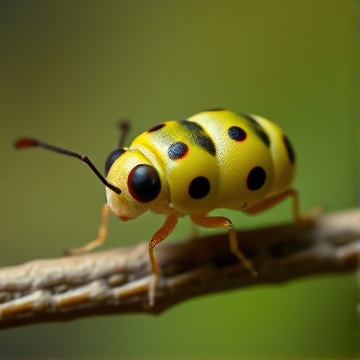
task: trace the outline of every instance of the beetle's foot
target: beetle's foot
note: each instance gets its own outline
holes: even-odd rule
[[[158,274],[154,273],[153,273],[150,279],[149,285],[148,298],[148,304],[149,308],[152,308],[154,306],[155,302],[156,287],[158,276]]]
[[[258,275],[258,273],[254,267],[252,262],[241,252],[238,249],[237,251],[233,251],[233,252],[239,259],[242,264],[250,273],[253,278],[256,278]]]
[[[76,255],[80,255],[84,253],[88,252],[102,245],[105,239],[105,237],[103,236],[99,236],[98,238],[88,243],[81,247],[74,248],[65,250],[65,255],[71,256]]]
[[[247,258],[238,248],[232,248],[232,253],[236,256],[237,256],[241,263],[250,273],[252,277],[256,278],[258,275],[258,273],[254,267],[252,261]]]
[[[71,256],[80,255],[88,251],[89,250],[83,249],[86,247],[79,247],[77,248],[65,249],[64,251],[64,255],[67,256]]]
[[[251,261],[246,258],[241,260],[243,264],[250,273],[253,278],[256,278],[258,276],[258,272],[255,269]]]

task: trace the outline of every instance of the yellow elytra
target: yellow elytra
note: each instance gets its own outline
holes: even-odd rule
[[[214,209],[223,208],[238,210],[253,214],[266,210],[288,197],[293,198],[293,211],[295,219],[299,219],[297,192],[290,187],[295,174],[294,153],[289,141],[278,126],[268,120],[256,115],[239,115],[227,110],[214,109],[199,113],[186,120],[165,122],[153,127],[136,138],[129,148],[120,147],[108,157],[105,168],[106,179],[99,173],[86,156],[51,146],[32,139],[22,139],[15,144],[18,148],[38,146],[77,157],[88,164],[106,186],[107,203],[103,207],[101,224],[98,238],[83,247],[71,250],[72,255],[93,249],[103,243],[106,237],[106,219],[110,208],[114,214],[124,221],[136,218],[147,210],[166,215],[165,223],[156,233],[149,243],[149,255],[153,271],[153,275],[149,290],[150,306],[154,303],[156,279],[160,271],[153,253],[154,247],[171,233],[177,223],[178,218],[189,215],[195,224],[210,228],[226,227],[229,231],[231,250],[254,275],[257,274],[251,263],[239,250],[235,232],[229,219],[222,217],[212,217],[207,215]]]

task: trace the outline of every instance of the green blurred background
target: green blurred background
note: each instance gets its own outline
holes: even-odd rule
[[[85,154],[102,170],[109,153],[116,147],[118,135],[115,126],[118,119],[126,117],[132,120],[131,138],[164,120],[183,119],[205,109],[219,107],[266,116],[283,127],[295,146],[298,160],[298,173],[295,186],[300,190],[302,211],[321,204],[326,212],[357,206],[357,157],[358,151],[357,98],[357,2],[353,0],[197,0],[189,1],[143,0],[121,1],[37,1],[1,0],[0,5],[0,117],[0,159],[1,163],[0,212],[1,266],[10,266],[34,259],[60,256],[64,249],[82,245],[97,235],[104,188],[87,167],[72,159],[41,150],[13,151],[12,144],[17,137],[27,135]],[[44,324],[0,332],[0,357],[5,358],[155,358],[161,359],[229,358],[356,358],[357,340],[355,276],[351,274],[316,277],[282,285],[240,290],[198,298],[179,305],[158,317],[139,315],[97,317],[66,323]],[[131,222],[123,223],[111,216],[106,247],[134,244],[150,238],[163,221],[162,217],[148,213]],[[286,202],[269,212],[254,218],[232,211],[216,211],[230,217],[239,229],[291,220],[290,203]],[[169,241],[188,237],[190,222],[183,219]]]

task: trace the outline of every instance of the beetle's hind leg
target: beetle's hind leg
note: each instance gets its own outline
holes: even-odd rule
[[[281,193],[266,199],[259,203],[255,205],[244,210],[247,214],[254,215],[262,212],[276,205],[284,200],[289,197],[291,198],[292,202],[292,208],[293,218],[296,223],[306,223],[314,221],[321,211],[321,208],[318,207],[303,215],[300,214],[300,210],[298,196],[298,191],[294,189],[290,188]]]
[[[78,255],[84,253],[102,245],[106,239],[107,233],[107,219],[109,212],[109,206],[105,203],[102,208],[101,216],[101,220],[99,230],[98,237],[94,240],[81,247],[66,250],[65,253],[67,255]]]
[[[257,272],[254,268],[252,262],[243,254],[239,248],[237,240],[236,233],[233,227],[232,223],[228,218],[224,217],[217,217],[195,216],[191,216],[192,221],[196,224],[203,227],[208,228],[227,228],[229,232],[230,246],[232,253],[238,257],[241,262],[250,272],[255,278],[257,276]]]

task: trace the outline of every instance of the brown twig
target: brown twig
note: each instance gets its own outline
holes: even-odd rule
[[[258,272],[258,278],[251,277],[249,273],[230,252],[227,233],[206,237],[192,241],[177,243],[162,243],[155,252],[162,272],[157,285],[155,304],[153,308],[146,307],[147,293],[151,272],[148,257],[148,244],[142,243],[134,247],[120,248],[77,256],[46,260],[36,260],[17,266],[0,269],[0,327],[5,328],[41,322],[64,321],[86,316],[117,313],[144,312],[158,314],[177,303],[196,296],[219,291],[269,283],[279,283],[304,276],[330,272],[354,271],[358,261],[358,241],[360,237],[360,210],[350,210],[323,216],[310,223],[300,225],[292,224],[238,232],[238,237],[241,248],[251,260]]]

